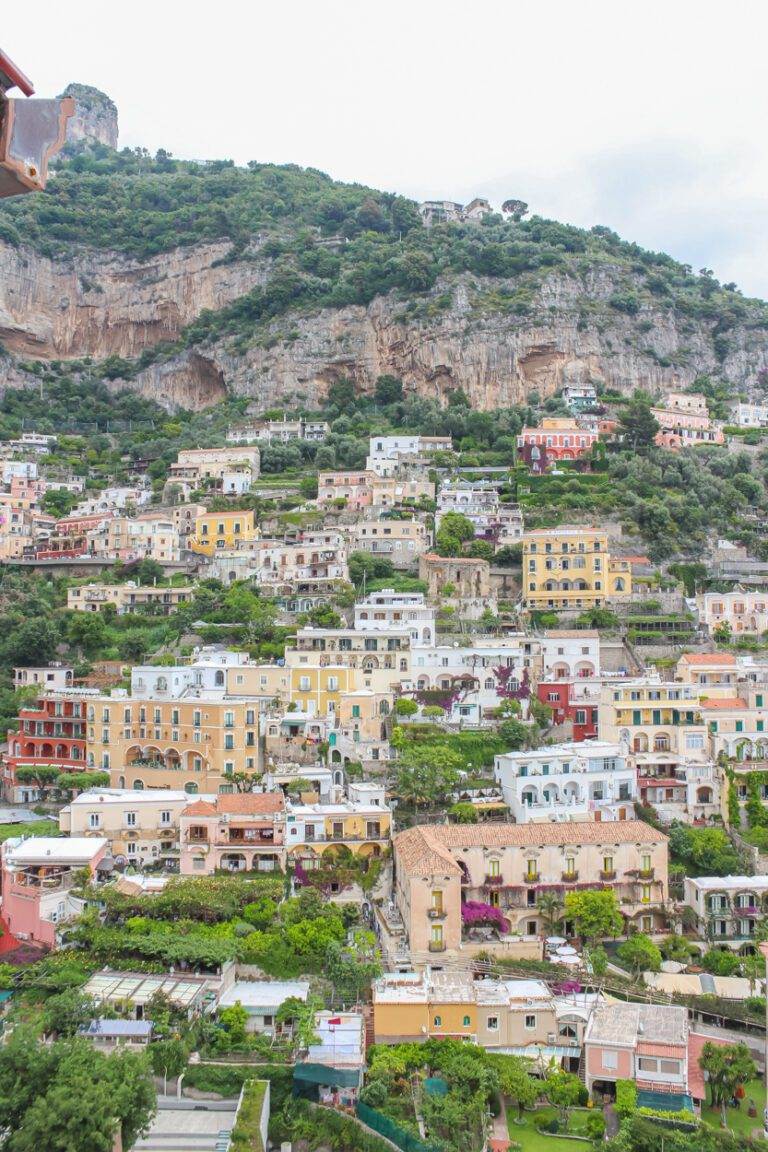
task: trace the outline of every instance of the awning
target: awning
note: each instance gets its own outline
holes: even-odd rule
[[[562,1059],[568,1057],[580,1057],[581,1047],[577,1045],[569,1046],[541,1046],[532,1045],[521,1047],[494,1048],[489,1050],[499,1054],[524,1057],[534,1060],[541,1060]]]

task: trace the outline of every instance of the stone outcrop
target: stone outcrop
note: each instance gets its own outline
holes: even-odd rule
[[[92,143],[99,143],[116,150],[118,143],[118,110],[113,101],[104,93],[95,87],[71,82],[61,95],[74,97],[75,101],[75,115],[70,118],[67,129],[67,144]]]
[[[0,244],[0,340],[8,351],[23,357],[68,359],[88,356],[99,360],[115,354],[129,359],[164,340],[172,340],[205,309],[217,309],[266,280],[268,267],[246,260],[235,263],[226,263],[229,241],[179,249],[142,262],[105,252],[78,251],[71,261],[54,261],[31,251]]]
[[[408,302],[394,295],[377,298],[367,306],[300,311],[274,320],[268,330],[239,330],[236,340],[225,338],[159,360],[116,388],[128,384],[167,407],[199,408],[218,402],[225,394],[245,395],[264,408],[295,398],[312,402],[339,378],[351,378],[360,391],[370,390],[381,373],[400,376],[409,392],[443,401],[452,390],[463,389],[476,409],[489,410],[525,401],[534,392],[544,399],[568,382],[595,381],[625,393],[641,387],[653,392],[689,385],[703,372],[747,388],[768,365],[768,333],[758,312],[728,331],[725,349],[714,340],[714,321],[695,320],[662,303],[643,303],[635,316],[616,310],[609,302],[619,287],[627,288],[627,268],[602,264],[581,276],[552,272],[537,286],[523,315],[498,292],[505,282],[466,275],[439,283],[430,297]],[[174,341],[204,309],[216,310],[270,279],[271,263],[255,247],[233,259],[228,241],[178,249],[143,262],[109,253],[77,250],[69,260],[52,260],[29,251],[0,244],[0,342],[17,358],[133,357],[163,341]]]

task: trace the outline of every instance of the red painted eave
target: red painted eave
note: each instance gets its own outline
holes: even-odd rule
[[[10,59],[0,48],[0,87],[7,88],[18,87],[26,97],[34,95],[34,88],[32,83],[25,75]],[[3,82],[3,78],[7,78],[11,82],[6,85]]]

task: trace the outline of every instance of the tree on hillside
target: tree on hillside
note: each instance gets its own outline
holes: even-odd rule
[[[518,1110],[518,1119],[522,1119],[524,1109],[534,1105],[542,1091],[541,1082],[530,1075],[529,1071],[530,1065],[528,1061],[522,1058],[513,1056],[493,1056],[490,1065],[496,1069],[499,1079],[499,1085],[501,1093],[512,1101]]]
[[[449,512],[442,519],[435,537],[435,550],[439,555],[448,557],[461,555],[464,543],[475,539],[475,529],[473,524],[467,517],[460,513]]]
[[[506,199],[502,204],[502,212],[506,215],[510,216],[516,222],[520,222],[524,216],[528,214],[529,208],[527,203],[519,199]]]
[[[582,1086],[578,1076],[560,1069],[548,1075],[544,1083],[544,1092],[549,1101],[558,1111],[562,1127],[567,1128],[569,1110],[577,1105],[581,1097]]]
[[[726,1106],[738,1087],[755,1078],[758,1070],[745,1043],[729,1044],[718,1044],[708,1041],[703,1047],[699,1060],[700,1069],[706,1073],[710,1089],[711,1106],[715,1108],[720,1107],[723,1127],[727,1125]]]
[[[550,935],[562,923],[564,907],[563,898],[555,891],[544,891],[539,894],[536,907],[543,920],[546,930]]]
[[[377,405],[386,406],[403,401],[403,384],[400,379],[392,375],[385,374],[378,377],[375,386],[375,400]]]
[[[60,775],[59,769],[52,765],[31,765],[27,766],[20,766],[16,771],[16,778],[19,784],[30,784],[38,789],[40,800],[44,802],[52,788],[57,782]]]
[[[619,420],[619,432],[622,436],[624,444],[630,447],[635,451],[648,448],[653,442],[660,429],[660,425],[652,411],[650,401],[641,394],[636,394],[624,409]]]
[[[565,897],[565,918],[573,921],[580,937],[591,942],[616,935],[622,930],[623,922],[614,889],[568,892]]]
[[[628,965],[635,976],[645,971],[658,972],[661,966],[662,956],[658,947],[648,935],[641,933],[637,933],[629,938],[618,947],[617,954],[619,960]]]

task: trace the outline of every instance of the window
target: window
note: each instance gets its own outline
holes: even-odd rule
[[[498,859],[491,859],[489,862],[489,875],[495,877],[500,876],[500,863]]]
[[[651,889],[650,885],[642,885],[642,891],[641,902],[646,903],[650,903],[651,899]]]
[[[229,728],[234,727],[234,712],[230,711],[226,711],[224,714],[224,726]]]
[[[234,735],[231,733],[225,733],[225,742],[224,746],[226,750],[230,750],[234,749]]]
[[[193,727],[201,727],[201,713],[198,709],[193,712]]]
[[[603,859],[603,872],[609,873],[613,871],[614,858],[611,856],[604,856]]]
[[[608,1070],[617,1069],[618,1063],[617,1053],[615,1051],[607,1050],[602,1050],[602,1068]]]
[[[499,1026],[499,1021],[497,1016],[488,1016],[487,1019],[487,1029],[490,1031],[494,1031],[498,1030]]]
[[[433,1019],[433,1026],[436,1028],[440,1028],[442,1025],[442,1019],[440,1015],[435,1015]]]
[[[642,854],[641,859],[641,869],[645,872],[650,871],[651,867],[651,854]]]
[[[167,826],[171,824],[171,812],[168,810],[163,810],[160,814],[160,820],[161,826]]]
[[[126,826],[131,827],[136,827],[136,812],[126,812]]]
[[[566,860],[566,865],[565,872],[567,876],[571,876],[575,875],[576,870],[575,865],[575,858],[569,857]]]
[[[100,815],[97,813],[90,813],[89,816],[89,828],[94,829],[98,829],[100,826]]]
[[[680,1065],[679,1061],[666,1059],[661,1059],[659,1063],[659,1072],[670,1075],[680,1075]]]
[[[303,676],[299,678],[299,691],[308,691],[310,688],[310,678],[307,676]]]
[[[534,859],[527,859],[527,871],[526,875],[530,878],[535,878],[537,874],[537,861]]]
[[[469,1027],[471,1023],[471,1019],[470,1016],[466,1015],[463,1018],[463,1026],[465,1027]]]
[[[525,1028],[528,1030],[532,1030],[536,1028],[536,1014],[527,1014],[525,1017]]]

